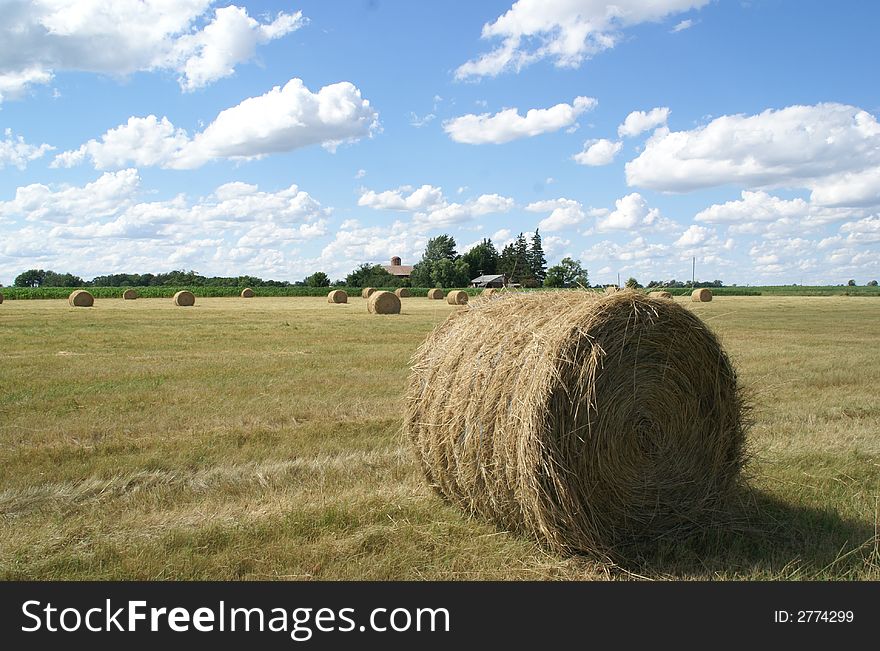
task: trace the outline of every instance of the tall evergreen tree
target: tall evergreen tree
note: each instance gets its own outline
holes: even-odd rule
[[[539,284],[542,284],[546,276],[547,262],[542,246],[542,239],[537,228],[532,238],[531,248],[529,252],[529,264],[532,275]]]

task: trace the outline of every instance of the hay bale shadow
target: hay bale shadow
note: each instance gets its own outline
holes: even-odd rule
[[[744,489],[737,504],[714,525],[682,537],[667,537],[649,548],[641,547],[638,553],[627,557],[631,560],[617,562],[616,566],[623,574],[647,578],[689,578],[805,580],[835,580],[863,578],[867,575],[880,576],[880,544],[873,523],[842,518],[837,512],[787,503],[762,490]]]

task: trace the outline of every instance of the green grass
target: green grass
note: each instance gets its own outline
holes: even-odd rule
[[[722,297],[708,304],[686,303],[719,333],[753,402],[751,492],[743,498],[746,518],[734,527],[661,544],[623,568],[591,558],[551,555],[529,541],[467,517],[428,490],[400,432],[400,412],[410,356],[432,327],[455,309],[441,301],[404,298],[401,316],[368,316],[362,299],[331,306],[323,298],[200,299],[194,308],[174,308],[167,299],[97,300],[94,309],[71,308],[63,301],[9,301],[0,307],[0,579],[600,579],[628,577],[718,579],[880,579],[877,526],[880,485],[880,349],[876,344],[877,302],[870,298]]]

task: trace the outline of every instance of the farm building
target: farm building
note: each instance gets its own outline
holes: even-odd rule
[[[411,265],[401,265],[401,257],[395,256],[390,259],[390,265],[383,265],[384,269],[393,275],[399,278],[409,278],[413,268]]]
[[[495,288],[502,288],[506,286],[506,279],[504,275],[482,275],[472,280],[470,286],[472,287]]]

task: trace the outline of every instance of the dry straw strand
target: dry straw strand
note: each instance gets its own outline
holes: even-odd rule
[[[740,486],[745,454],[743,409],[734,368],[711,330],[694,314],[673,301],[658,301],[631,290],[608,296],[584,291],[506,293],[490,301],[478,301],[454,313],[432,333],[414,355],[405,406],[404,427],[430,485],[454,505],[495,522],[501,529],[525,533],[558,552],[588,552],[620,559],[666,536],[675,536],[718,518]]]
[[[179,306],[193,306],[195,303],[195,297],[193,293],[189,291],[185,290],[181,290],[174,294],[173,299],[174,305]]]
[[[91,293],[85,290],[74,290],[69,296],[68,301],[70,306],[75,307],[92,307],[94,303],[94,299]]]
[[[347,293],[343,290],[333,290],[328,293],[328,303],[338,304],[347,303],[348,301],[348,297]]]
[[[447,295],[447,300],[448,304],[453,305],[463,305],[467,304],[469,299],[468,295],[465,291],[461,290],[452,290]]]
[[[375,288],[371,287],[364,287],[362,290],[361,294],[362,298],[367,299],[375,292],[377,291]]]
[[[711,290],[707,288],[700,288],[694,290],[691,295],[692,302],[710,302],[713,297]]]
[[[620,291],[618,287],[613,285],[610,285],[605,287],[604,293],[607,295],[612,295]]]
[[[442,300],[445,296],[443,290],[438,288],[433,288],[428,290],[427,298],[433,300]]]
[[[250,288],[246,288],[242,290],[241,295],[240,293],[241,298],[253,298],[255,295],[254,291]]]
[[[136,300],[139,296],[137,291],[133,289],[126,289],[122,295],[123,300]]]
[[[408,298],[412,296],[411,290],[405,287],[401,287],[396,289],[394,293],[400,298]]]
[[[496,295],[501,291],[497,288],[485,288],[481,294],[482,297],[488,298]]]
[[[367,304],[368,312],[374,314],[399,314],[401,309],[401,302],[399,297],[395,294],[389,291],[377,291],[370,296]]]

